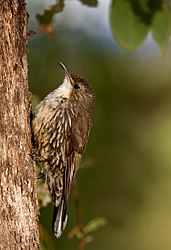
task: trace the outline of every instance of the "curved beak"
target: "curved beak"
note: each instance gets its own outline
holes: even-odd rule
[[[71,81],[72,78],[70,73],[66,66],[61,62],[59,62],[59,64],[64,71],[65,72],[65,76],[67,76]]]
[[[59,64],[64,71],[65,75],[65,77],[63,83],[59,86],[61,87],[59,87],[62,94],[64,96],[68,99],[70,99],[72,96],[72,92],[73,86],[72,88],[73,82],[71,74],[67,68],[63,63],[59,62]]]

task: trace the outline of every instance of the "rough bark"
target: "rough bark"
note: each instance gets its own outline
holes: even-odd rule
[[[25,0],[1,0],[0,3],[0,249],[39,249],[38,211],[36,188],[36,182],[35,165],[30,156],[31,146],[31,139],[28,90],[27,38],[27,27],[28,17],[25,6]]]

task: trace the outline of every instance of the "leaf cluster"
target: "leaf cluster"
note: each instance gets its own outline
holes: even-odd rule
[[[119,46],[125,49],[130,50],[136,49],[138,47],[142,44],[150,33],[151,33],[154,41],[158,46],[161,52],[164,53],[167,47],[171,30],[171,11],[168,2],[161,0],[113,0],[111,5],[110,12],[110,24],[113,35],[117,42]]]

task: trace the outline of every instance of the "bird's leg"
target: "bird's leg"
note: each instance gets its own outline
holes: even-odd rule
[[[36,177],[38,178],[36,179],[41,179],[44,175],[44,173],[42,173]]]

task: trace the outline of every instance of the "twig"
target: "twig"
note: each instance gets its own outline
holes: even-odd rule
[[[79,226],[80,229],[82,227],[83,223],[83,212],[80,204],[78,192],[78,187],[76,181],[74,181],[72,185],[72,187],[74,198],[76,210],[76,214],[77,218],[76,217],[77,221],[77,225]]]
[[[85,248],[85,243],[86,245],[85,238],[85,237],[83,229],[83,211],[80,204],[78,192],[78,187],[76,181],[74,181],[73,184],[73,194],[75,203],[76,211],[77,229],[78,227],[80,234],[81,232],[81,236],[78,243],[78,250],[84,250]]]

